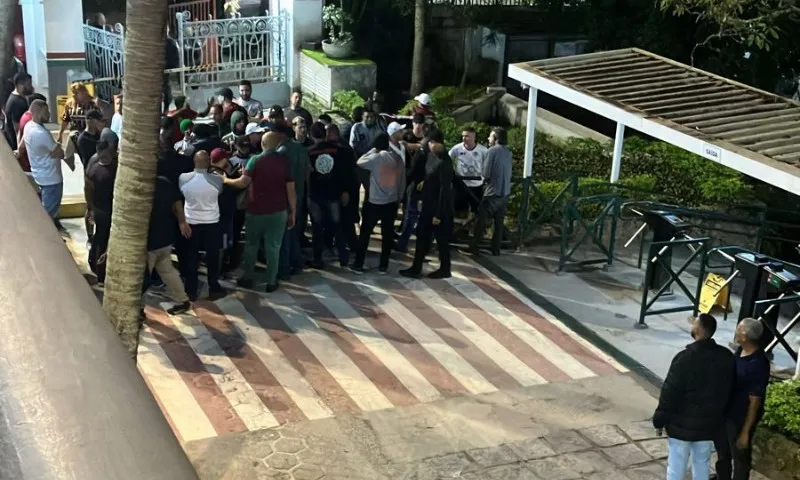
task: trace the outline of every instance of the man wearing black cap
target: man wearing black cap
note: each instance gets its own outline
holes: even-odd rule
[[[86,169],[84,183],[84,193],[87,205],[87,211],[94,224],[94,235],[89,254],[88,264],[97,277],[99,282],[104,282],[105,274],[105,268],[98,268],[98,262],[107,249],[110,233],[115,180],[117,169],[117,150],[118,138],[115,133],[108,128],[103,128],[96,146],[97,151],[91,158]]]

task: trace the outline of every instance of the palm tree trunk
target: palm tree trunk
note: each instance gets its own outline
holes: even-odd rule
[[[424,85],[424,66],[425,34],[426,0],[415,0],[414,25],[414,41],[412,63],[412,71],[410,93],[412,96],[421,93]]]
[[[123,107],[124,123],[121,137],[121,150],[115,185],[111,232],[108,251],[107,271],[103,307],[128,350],[135,357],[138,344],[142,298],[141,290],[146,261],[146,248],[150,213],[152,205],[156,172],[158,141],[158,120],[161,110],[162,79],[165,59],[165,33],[167,22],[167,0],[128,0],[127,5],[123,93],[125,100]]]
[[[0,81],[3,81],[0,85],[0,101],[5,102],[6,93],[8,93],[7,82],[10,76],[12,63],[12,37],[16,16],[17,0],[0,0]]]

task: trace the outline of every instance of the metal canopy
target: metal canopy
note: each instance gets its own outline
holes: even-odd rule
[[[540,90],[649,135],[705,157],[800,196],[800,104],[795,102],[638,49],[626,49],[513,64],[509,66],[509,76],[531,88]]]

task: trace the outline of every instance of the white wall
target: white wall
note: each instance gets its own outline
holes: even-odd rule
[[[27,62],[27,69],[32,78],[33,84],[36,90],[47,96],[48,84],[47,64],[45,38],[46,38],[43,0],[20,0],[19,3],[22,9],[24,35],[25,39],[25,46]]]
[[[289,18],[287,46],[292,54],[289,60],[288,72],[289,86],[294,87],[300,85],[299,53],[303,42],[310,41],[319,41],[322,37],[322,14],[323,0],[270,0],[270,13],[287,13]]]
[[[44,16],[46,32],[46,44],[47,52],[52,53],[84,52],[84,45],[82,29],[83,15],[81,2],[74,0],[44,0]]]

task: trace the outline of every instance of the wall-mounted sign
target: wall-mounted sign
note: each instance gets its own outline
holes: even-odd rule
[[[703,144],[702,156],[718,162],[722,160],[722,151],[719,147],[709,144]]]

